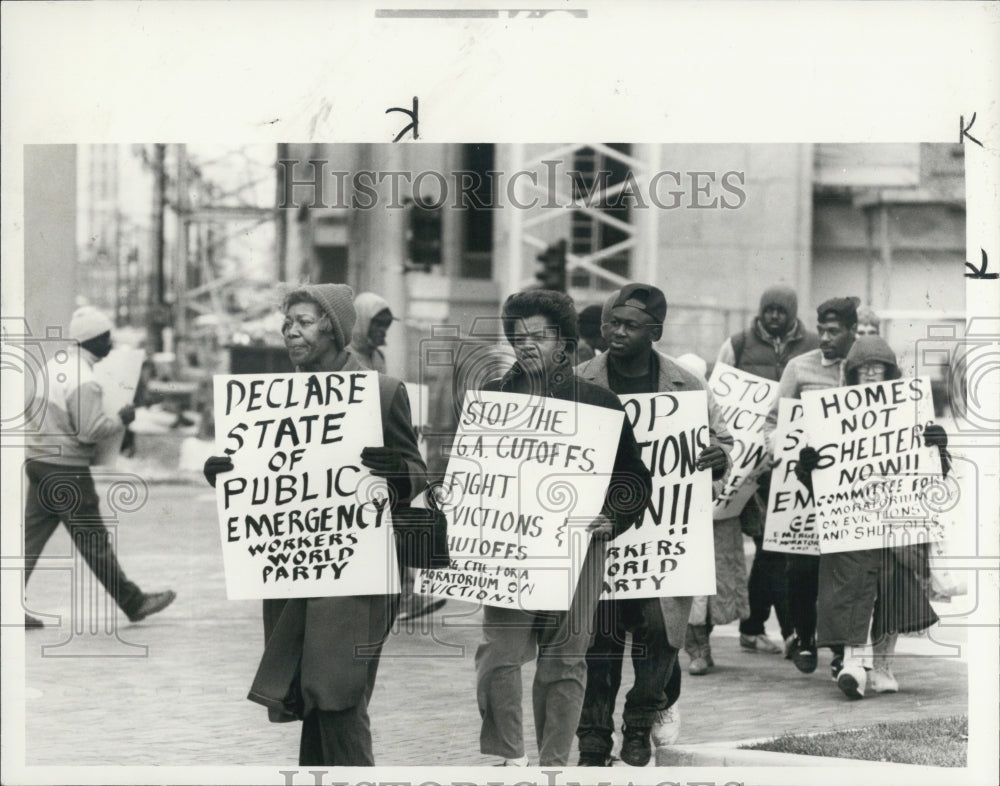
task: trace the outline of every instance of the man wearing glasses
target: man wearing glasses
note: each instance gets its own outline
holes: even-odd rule
[[[658,746],[673,744],[679,732],[679,713],[674,705],[680,693],[680,672],[676,656],[684,642],[692,603],[691,596],[601,601],[598,606],[595,638],[587,654],[588,677],[583,711],[577,731],[580,748],[580,766],[608,766],[613,743],[613,712],[620,683],[626,631],[631,631],[635,681],[625,700],[621,760],[632,766],[646,766],[652,755],[651,736]],[[660,340],[667,307],[663,291],[649,284],[631,284],[621,289],[606,306],[611,312],[601,331],[608,342],[608,351],[576,367],[577,376],[620,395],[706,389],[705,383],[653,348],[653,342]],[[711,470],[715,494],[728,470],[733,439],[710,392],[706,391],[711,444],[695,460],[698,470]]]

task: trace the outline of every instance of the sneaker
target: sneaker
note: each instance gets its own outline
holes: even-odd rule
[[[518,767],[528,767],[528,760],[527,756],[523,756],[523,757],[511,759],[506,759],[501,763],[494,766],[511,767],[511,766]]]
[[[160,612],[172,603],[176,598],[176,593],[171,590],[161,592],[148,594],[144,594],[139,605],[134,612],[127,614],[129,620],[134,623],[140,621],[153,614]]]
[[[876,693],[896,693],[899,689],[898,682],[889,668],[883,666],[874,669],[867,674],[868,686]]]
[[[793,653],[792,659],[794,664],[799,671],[803,673],[811,673],[816,670],[818,661],[817,656],[817,651],[814,643],[809,645],[800,645],[797,650]]]
[[[740,644],[744,649],[769,654],[777,654],[782,652],[782,648],[777,645],[764,634],[754,635],[740,634]]]
[[[612,758],[608,755],[593,753],[587,753],[581,752],[577,766],[586,767],[610,767]]]
[[[861,699],[864,695],[867,678],[865,669],[861,666],[855,663],[845,663],[837,679],[837,686],[849,699]]]
[[[799,648],[798,638],[793,633],[784,639],[783,648],[783,655],[785,659],[791,660],[795,651]]]
[[[694,676],[698,676],[707,674],[711,667],[707,660],[701,657],[692,658],[689,668],[689,673]]]
[[[45,627],[44,622],[26,613],[24,616],[24,629],[32,629],[43,628]]]
[[[650,741],[651,729],[647,727],[635,727],[623,726],[623,739],[620,754],[621,761],[631,766],[644,767],[649,763],[652,755],[652,750]]]
[[[657,712],[651,731],[652,742],[657,748],[674,745],[679,737],[681,722],[680,710],[675,704],[667,709]]]

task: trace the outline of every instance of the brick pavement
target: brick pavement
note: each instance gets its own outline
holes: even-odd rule
[[[117,548],[126,572],[146,589],[173,586],[180,597],[168,610],[133,627],[121,618],[120,638],[148,646],[147,658],[43,657],[39,648],[66,640],[69,627],[69,573],[51,570],[35,574],[28,596],[32,612],[64,615],[62,626],[26,634],[26,761],[30,764],[286,765],[296,763],[299,724],[268,724],[264,709],[244,699],[261,650],[259,602],[226,601],[213,496],[202,486],[153,486],[146,509],[123,517]],[[828,678],[828,653],[814,675],[802,675],[780,657],[742,652],[732,624],[712,634],[716,671],[706,677],[684,677],[681,707],[683,718],[681,742],[692,743],[766,737],[788,731],[807,732],[968,712],[966,662],[956,658],[906,658],[897,666],[902,692],[848,703]],[[493,762],[477,752],[479,727],[473,662],[481,614],[475,607],[451,601],[432,624],[398,629],[387,642],[371,707],[376,756],[379,764],[467,766]],[[529,756],[537,762],[529,701],[533,666],[524,669],[526,735]],[[941,652],[926,641],[903,638],[901,649],[915,654]],[[45,554],[68,553],[69,539],[61,529]],[[631,683],[630,666],[626,665],[623,685]]]

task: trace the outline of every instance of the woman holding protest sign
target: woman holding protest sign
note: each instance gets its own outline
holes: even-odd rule
[[[299,765],[374,766],[372,743],[367,707],[374,685],[382,646],[395,617],[398,595],[361,595],[349,596],[278,599],[264,600],[265,650],[248,698],[268,707],[272,722],[303,720],[299,757]],[[365,370],[346,350],[356,318],[352,290],[347,285],[321,284],[303,286],[287,294],[283,306],[285,317],[282,331],[289,356],[298,372],[344,372]],[[410,500],[426,486],[426,470],[411,422],[409,403],[403,382],[379,373],[379,401],[382,425],[382,446],[363,448],[360,460],[372,475],[386,478],[392,500]],[[234,469],[230,455],[209,458],[203,471],[214,487],[217,475]]]
[[[853,699],[863,698],[867,687],[877,694],[898,692],[898,684],[891,668],[898,634],[924,630],[939,620],[929,601],[928,544],[916,544],[822,554],[819,562],[817,644],[834,649],[834,678],[844,694]],[[844,362],[843,383],[848,386],[873,384],[899,379],[901,375],[895,355],[883,339],[877,336],[861,336],[855,341]],[[939,448],[943,475],[950,471],[950,458],[946,449],[947,435],[940,426],[929,424],[923,430],[924,446]],[[804,447],[795,473],[807,487],[812,489],[811,473],[821,462],[820,453],[813,447]],[[869,640],[872,644],[872,659],[859,655]]]

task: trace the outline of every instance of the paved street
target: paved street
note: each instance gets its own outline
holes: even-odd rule
[[[118,552],[127,574],[147,591],[173,586],[180,597],[168,610],[134,626],[120,617],[119,637],[126,643],[148,647],[144,657],[61,657],[66,650],[81,655],[99,645],[108,656],[142,651],[95,637],[71,638],[68,645],[42,653],[42,648],[70,639],[70,572],[61,569],[38,570],[27,596],[31,613],[61,615],[61,624],[47,617],[48,629],[26,633],[26,760],[28,764],[286,765],[296,762],[299,724],[268,724],[265,709],[244,699],[263,645],[258,601],[226,601],[213,494],[205,485],[151,485],[149,501],[140,511],[123,515],[118,530]],[[858,726],[874,722],[967,713],[967,664],[961,657],[903,657],[896,668],[902,693],[848,702],[829,679],[829,652],[821,653],[818,672],[804,676],[779,657],[741,652],[734,624],[713,633],[714,674],[683,679],[681,743],[726,741]],[[382,765],[470,765],[494,763],[478,753],[479,718],[475,703],[474,656],[482,613],[472,606],[451,601],[427,628],[396,630],[387,643],[371,705],[376,759]],[[916,655],[954,652],[925,639],[903,638],[899,650]],[[525,717],[530,759],[537,762],[530,708],[531,666],[525,668]],[[69,538],[62,529],[50,543],[45,557],[69,554]],[[935,631],[938,640],[961,643],[960,629]],[[622,683],[632,683],[629,666]],[[43,559],[42,567],[63,564]]]

